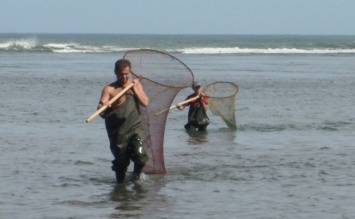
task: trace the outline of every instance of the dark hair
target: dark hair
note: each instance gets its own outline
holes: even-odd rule
[[[123,59],[118,59],[120,60],[116,61],[115,65],[115,69],[114,70],[115,74],[116,74],[120,72],[125,68],[127,67],[131,68],[131,64],[129,60]]]

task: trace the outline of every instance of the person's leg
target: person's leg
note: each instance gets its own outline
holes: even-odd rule
[[[198,131],[206,131],[207,129],[207,125],[202,125],[198,127]]]
[[[184,127],[187,131],[190,127],[190,124],[188,123],[184,125]]]
[[[137,180],[139,179],[143,168],[148,160],[148,156],[146,153],[143,143],[143,139],[137,134],[133,136],[132,137],[130,141],[130,149],[132,156],[131,158],[134,163],[133,180]]]
[[[140,164],[136,162],[137,163],[134,163],[133,179],[134,180],[139,180],[143,169],[145,165],[144,164]]]
[[[121,183],[124,181],[128,166],[129,166],[130,162],[130,160],[127,147],[127,143],[122,144],[118,145],[116,143],[112,142],[111,147],[111,151],[114,157],[114,159],[112,162],[112,170],[115,172],[116,178],[117,183]]]
[[[189,123],[188,123],[184,126],[186,130],[186,131],[191,132],[195,131],[196,129],[197,128],[193,125]]]
[[[130,162],[129,159],[126,161],[126,163],[117,162],[117,160],[113,160],[112,162],[113,166],[112,165],[112,170],[115,171],[116,181],[118,183],[123,183],[126,175],[127,169],[129,165]]]

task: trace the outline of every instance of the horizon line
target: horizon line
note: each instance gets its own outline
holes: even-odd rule
[[[272,34],[242,34],[220,33],[96,33],[84,32],[80,33],[70,32],[0,32],[0,34],[38,34],[49,35],[53,34],[64,35],[151,35],[172,36],[180,35],[193,36],[244,36],[355,36],[355,34],[282,34],[278,33]]]

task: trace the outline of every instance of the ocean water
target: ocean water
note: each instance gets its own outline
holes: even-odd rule
[[[113,35],[70,35],[0,34],[0,164],[0,218],[155,218],[329,218],[349,219],[355,217],[355,151],[354,147],[355,137],[355,36],[195,36]],[[192,70],[196,79],[205,84],[217,81],[231,81],[239,86],[236,102],[237,132],[229,131],[220,118],[208,112],[211,121],[206,134],[190,135],[184,131],[187,111],[172,110],[168,115],[164,145],[164,153],[167,175],[143,175],[143,179],[137,183],[128,182],[117,187],[110,165],[112,159],[103,122],[99,117],[86,124],[85,119],[95,111],[102,87],[114,80],[113,65],[128,49],[149,48],[168,52],[180,59]],[[174,102],[182,101],[191,91],[188,87],[177,95]]]

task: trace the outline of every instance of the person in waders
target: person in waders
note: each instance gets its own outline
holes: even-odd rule
[[[149,103],[149,99],[144,90],[142,85],[138,79],[131,79],[131,64],[129,60],[121,59],[115,63],[115,70],[114,70],[117,80],[114,82],[105,86],[102,91],[101,97],[98,105],[98,109],[105,105],[109,108],[99,115],[105,120],[105,124],[110,144],[110,148],[114,158],[112,162],[112,169],[116,175],[116,179],[118,183],[124,182],[126,174],[130,161],[134,162],[133,180],[138,180],[148,158],[143,144],[144,136],[143,126],[140,114],[139,106],[147,107]],[[110,105],[109,100],[111,99],[120,92],[127,86],[133,84],[135,85],[118,99]]]
[[[187,131],[206,131],[207,127],[209,124],[209,119],[206,113],[206,112],[208,108],[208,98],[203,94],[201,85],[199,82],[195,82],[192,84],[192,88],[194,91],[194,93],[190,95],[186,98],[186,100],[191,99],[198,96],[199,98],[185,104],[179,105],[176,107],[180,110],[182,110],[187,106],[189,106],[188,117],[188,123],[184,126]]]

